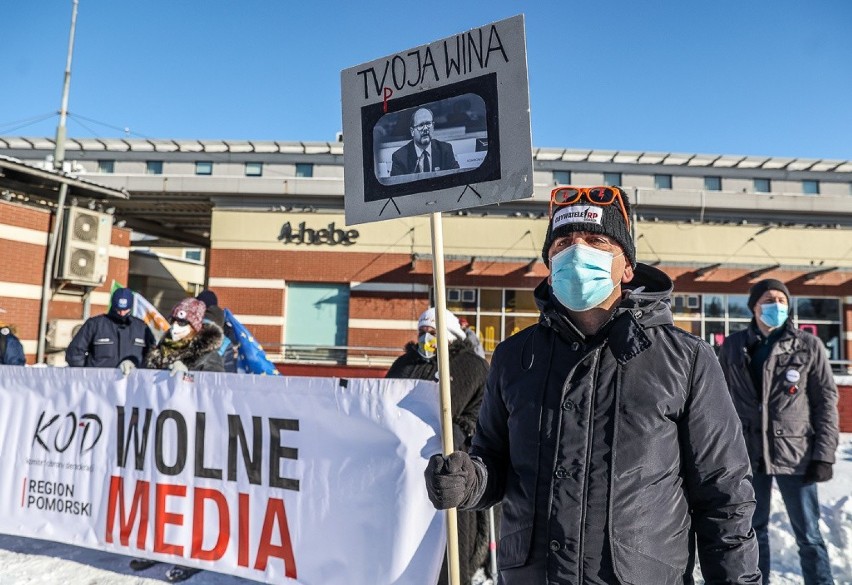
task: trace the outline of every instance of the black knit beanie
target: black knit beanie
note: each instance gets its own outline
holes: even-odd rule
[[[550,267],[548,252],[554,240],[559,237],[565,236],[573,232],[581,231],[604,234],[614,239],[620,244],[626,257],[632,266],[636,267],[636,255],[632,236],[625,221],[620,207],[617,202],[609,205],[599,205],[582,198],[570,206],[554,206],[554,212],[549,222],[542,252],[542,257],[546,266]],[[625,192],[617,187],[611,187],[618,190],[624,204],[627,215],[630,217],[630,204]]]
[[[790,292],[783,282],[776,279],[765,279],[756,283],[751,287],[747,304],[748,308],[754,313],[754,306],[762,295],[769,290],[776,290],[782,292],[787,298],[788,304],[790,300]]]
[[[212,290],[206,289],[200,292],[196,297],[197,300],[204,302],[207,307],[214,306],[218,306],[218,301],[217,296]]]

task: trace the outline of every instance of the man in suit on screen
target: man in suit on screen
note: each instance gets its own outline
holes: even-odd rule
[[[433,138],[434,125],[432,112],[426,108],[418,108],[411,117],[410,128],[412,141],[395,151],[392,156],[392,166],[390,175],[394,176],[445,170],[460,168],[456,160],[452,145]]]

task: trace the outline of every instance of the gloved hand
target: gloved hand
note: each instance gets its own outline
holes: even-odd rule
[[[804,483],[825,482],[833,478],[833,464],[827,462],[816,460],[812,460],[809,464],[804,476]]]
[[[424,474],[429,499],[436,509],[446,509],[457,507],[468,499],[477,489],[479,481],[473,461],[467,453],[460,451],[455,451],[446,457],[441,454],[432,455],[428,463]]]
[[[180,373],[184,372],[188,372],[188,368],[181,360],[177,360],[169,365],[170,376],[174,376]]]
[[[124,376],[128,376],[136,367],[135,363],[131,359],[122,360],[118,366]]]

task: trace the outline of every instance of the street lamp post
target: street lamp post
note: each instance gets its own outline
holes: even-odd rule
[[[39,328],[36,363],[44,363],[47,326],[48,307],[52,290],[52,279],[53,267],[63,216],[63,212],[68,189],[67,183],[61,182],[55,213],[53,227],[48,239],[48,245],[43,277],[39,323]],[[66,64],[63,84],[59,123],[57,129],[53,163],[55,171],[62,172],[65,154],[66,125],[72,60],[78,5],[79,0],[72,0],[72,15]]]

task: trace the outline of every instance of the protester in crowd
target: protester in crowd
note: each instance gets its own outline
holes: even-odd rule
[[[237,355],[239,344],[236,334],[232,325],[226,321],[224,311],[218,304],[218,299],[216,294],[212,290],[206,289],[197,295],[196,299],[205,303],[206,307],[204,320],[214,323],[222,329],[224,334],[218,352],[223,359],[224,367],[226,372],[233,373],[237,373]]]
[[[133,304],[133,292],[127,288],[118,288],[112,294],[109,311],[105,314],[95,316],[87,319],[70,343],[65,354],[67,365],[74,367],[87,367],[120,368],[125,375],[144,364],[147,353],[156,343],[155,337],[144,321],[131,315]]]
[[[146,368],[169,370],[172,376],[191,371],[225,372],[222,357],[218,351],[222,341],[223,334],[218,325],[204,319],[206,304],[194,298],[188,298],[179,302],[172,310],[169,317],[170,327],[157,346],[150,351],[145,364]],[[175,565],[166,572],[166,579],[170,582],[178,582],[186,580],[202,570],[197,568]],[[159,563],[153,560],[139,558],[130,560],[130,567],[134,570],[141,571]]]
[[[386,378],[416,379],[438,381],[437,335],[447,335],[448,344],[454,448],[463,452],[469,449],[475,428],[488,370],[488,363],[476,354],[461,328],[457,318],[451,311],[446,312],[445,331],[439,332],[437,328],[435,309],[431,308],[421,314],[418,321],[418,341],[408,343],[405,347],[405,353],[395,360],[387,374]],[[477,569],[484,565],[488,552],[488,533],[487,514],[481,510],[458,513],[459,565],[462,582],[469,583]],[[448,583],[448,572],[445,558],[438,583],[442,585]]]
[[[670,585],[683,583],[689,571],[690,527],[695,531],[701,568],[706,584],[758,584],[757,544],[750,524],[754,503],[747,452],[722,372],[709,344],[673,326],[670,303],[673,281],[658,269],[636,262],[627,195],[619,187],[554,188],[542,256],[551,273],[534,291],[541,314],[539,323],[511,336],[495,349],[471,451],[432,456],[425,472],[428,495],[436,508],[483,509],[502,500],[503,512],[498,558],[501,585],[554,582],[581,585],[627,583]]]
[[[22,344],[16,335],[14,334],[12,326],[7,322],[4,316],[6,311],[0,307],[0,365],[26,365],[26,359]]]
[[[800,564],[805,583],[809,585],[826,585],[834,583],[826,547],[819,529],[820,511],[817,483],[830,480],[839,436],[838,393],[822,342],[815,336],[794,327],[789,316],[790,294],[784,283],[774,279],[764,279],[752,285],[747,303],[754,316],[747,329],[733,333],[723,342],[719,357],[743,431],[752,465],[756,507],[753,519],[759,550],[759,562],[764,584],[769,583],[770,555],[768,528],[773,478],[781,493],[799,549]]]
[[[397,150],[392,154],[392,164],[390,175],[395,176],[426,172],[435,172],[459,168],[452,145],[433,138],[434,125],[432,112],[426,108],[418,108],[411,117],[409,128],[412,140]]]
[[[170,328],[157,346],[150,351],[146,361],[146,367],[154,369],[167,369],[173,372],[188,371],[201,371],[224,372],[223,360],[218,351],[223,335],[221,328],[213,322],[203,320],[207,306],[196,298],[187,298],[179,302],[172,310],[169,318]]]
[[[459,323],[465,334],[466,338],[471,344],[476,354],[485,359],[485,352],[479,337],[474,329],[470,325],[466,318],[462,317],[459,317]]]

